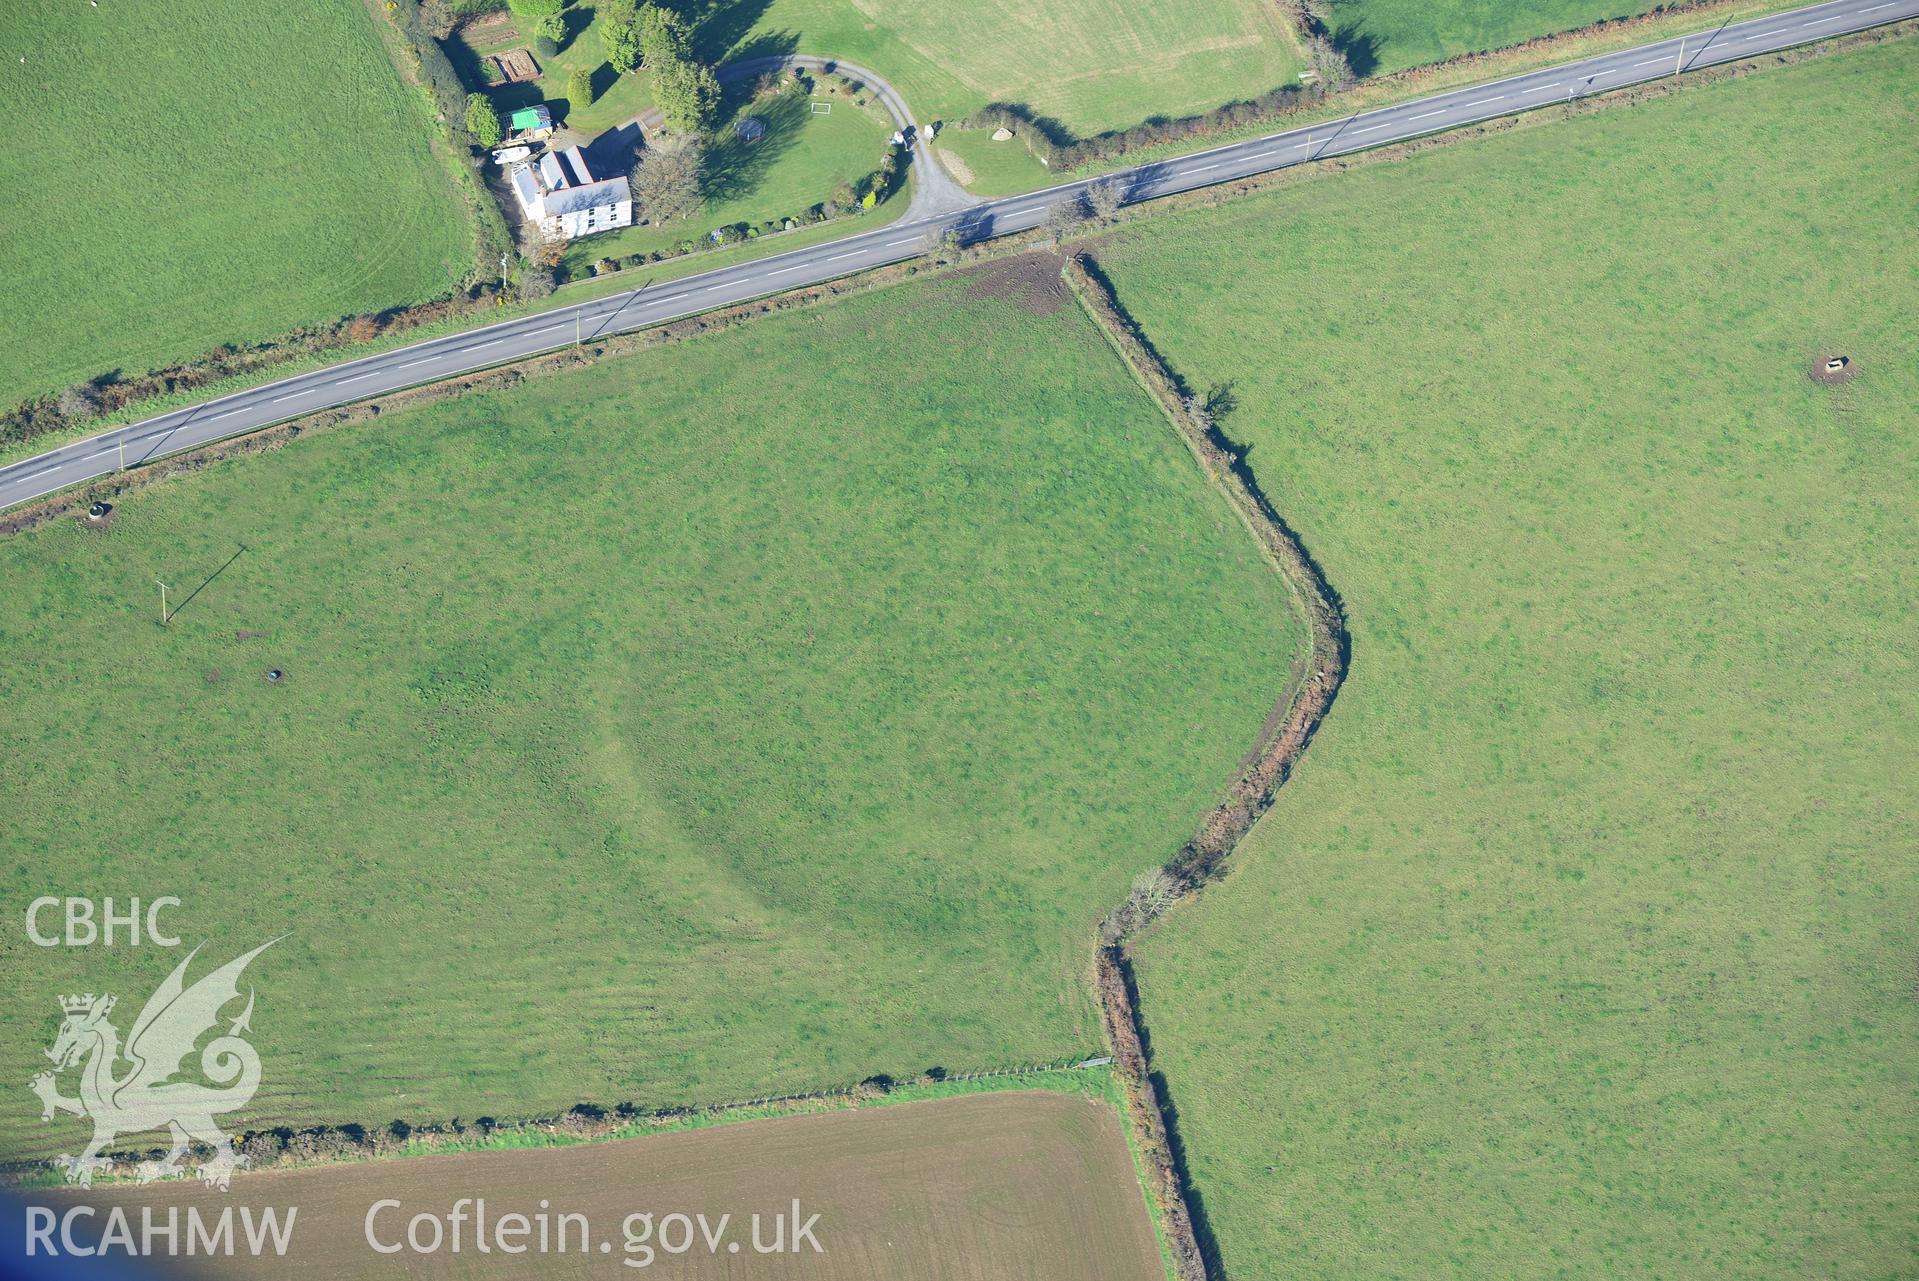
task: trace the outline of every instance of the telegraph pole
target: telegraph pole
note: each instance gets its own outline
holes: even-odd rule
[[[1679,76],[1683,70],[1683,66],[1685,46],[1685,38],[1681,37],[1678,54],[1675,65],[1675,77]]]
[[[166,626],[169,620],[169,615],[167,605],[167,594],[168,586],[156,578],[155,582],[159,585],[161,594],[161,625]]]

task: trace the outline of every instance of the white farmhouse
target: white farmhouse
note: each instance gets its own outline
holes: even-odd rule
[[[508,175],[515,197],[528,220],[548,239],[573,239],[632,224],[632,202],[629,186],[624,176],[595,182],[577,145],[562,152],[549,151],[537,161],[515,165]]]

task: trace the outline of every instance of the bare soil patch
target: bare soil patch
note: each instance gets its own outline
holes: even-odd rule
[[[964,161],[949,151],[940,151],[939,162],[947,168],[954,179],[963,186],[971,186],[976,180],[974,173]]]
[[[972,299],[997,298],[1013,302],[1033,314],[1047,316],[1055,314],[1069,299],[1061,273],[1064,259],[1056,253],[1032,253],[993,262],[965,273],[968,280],[967,296]]]
[[[524,48],[516,48],[493,56],[492,60],[503,80],[508,83],[536,80],[539,75],[539,67],[530,51]]]
[[[185,1183],[30,1193],[35,1204],[125,1205],[136,1224],[141,1206],[191,1206],[213,1220],[225,1209],[299,1206],[293,1241],[286,1259],[196,1259],[197,1274],[213,1277],[359,1278],[399,1274],[487,1278],[619,1276],[657,1272],[683,1279],[841,1281],[934,1276],[960,1281],[1160,1281],[1164,1272],[1117,1113],[1102,1101],[1027,1090],[752,1122],[710,1129],[544,1150],[485,1152],[239,1175],[228,1194]],[[402,1203],[374,1219],[381,1242],[404,1241],[409,1219],[426,1212],[442,1221],[461,1198],[484,1199],[486,1217],[571,1213],[586,1215],[588,1241],[571,1231],[567,1253],[481,1254],[474,1249],[471,1217],[464,1226],[465,1250],[426,1256],[376,1254],[363,1227],[372,1204],[389,1197]],[[627,1252],[622,1224],[628,1215],[650,1212],[659,1220],[674,1213],[732,1216],[725,1241],[710,1255],[695,1228],[692,1250],[656,1256],[657,1268],[642,1271]],[[812,1233],[822,1250],[760,1255],[752,1250],[752,1215],[761,1215],[762,1239],[770,1241],[774,1215],[784,1218],[789,1239],[794,1198],[807,1216],[820,1215]]]
[[[1807,374],[1814,382],[1829,386],[1840,386],[1850,382],[1856,376],[1858,369],[1856,362],[1845,356],[1834,353],[1824,353],[1813,358]],[[1834,361],[1840,362],[1837,369],[1830,367]]]

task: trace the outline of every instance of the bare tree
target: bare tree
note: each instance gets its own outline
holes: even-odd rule
[[[704,146],[697,137],[691,137],[670,148],[655,148],[644,151],[632,170],[629,179],[634,199],[646,216],[657,223],[688,217],[700,208],[703,199],[702,180]]]
[[[934,227],[927,230],[922,237],[921,252],[945,263],[955,260],[963,248],[963,240],[957,228],[950,227],[944,228]]]
[[[98,414],[100,409],[97,391],[91,381],[66,388],[57,397],[56,406],[61,416],[71,421],[80,421],[91,418]]]
[[[1123,204],[1126,192],[1123,180],[1117,174],[1102,179],[1092,185],[1087,192],[1087,203],[1095,217],[1104,220],[1112,218]]]
[[[1085,216],[1084,204],[1079,197],[1073,196],[1056,202],[1048,208],[1042,226],[1056,244],[1062,240],[1083,223]]]
[[[1116,941],[1126,939],[1157,920],[1178,901],[1181,891],[1180,882],[1163,867],[1141,873],[1134,881],[1127,898],[1111,915],[1106,922],[1106,932],[1109,939]]]
[[[515,286],[516,295],[523,300],[538,300],[551,295],[556,287],[554,274],[551,268],[532,262],[523,262]]]

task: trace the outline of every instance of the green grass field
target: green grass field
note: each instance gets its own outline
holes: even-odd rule
[[[1419,156],[1136,229],[1100,257],[1154,343],[1196,385],[1230,381],[1240,406],[1224,425],[1347,603],[1353,635],[1352,674],[1326,725],[1226,880],[1143,942],[1137,980],[1204,1207],[1231,1277],[1891,1277],[1919,1272],[1914,969],[1919,913],[1912,863],[1919,636],[1908,569],[1919,556],[1919,375],[1909,337],[1919,306],[1919,41],[1907,40]],[[1852,355],[1858,380],[1835,390],[1807,378],[1817,353]]]
[[[257,1037],[268,1072],[251,1124],[526,1115],[591,1101],[673,1105],[1092,1052],[1100,1038],[1087,984],[1092,926],[1138,872],[1171,855],[1226,783],[1285,678],[1297,637],[1281,583],[1105,343],[1073,306],[1042,317],[960,280],[914,284],[338,432],[125,498],[105,534],[63,523],[0,545],[0,686],[13,748],[0,763],[8,894],[179,895],[175,926],[217,959],[291,930],[255,967]],[[15,945],[0,966],[18,1000],[0,1017],[0,1073],[23,1082],[55,1028],[58,992],[112,989],[133,1009],[176,958],[155,949],[47,951]],[[0,1101],[0,1157],[75,1150],[71,1126],[46,1126],[23,1088]],[[158,626],[156,577],[171,583],[178,616]]]
[[[1657,6],[1652,0],[1339,0],[1332,0],[1334,39],[1359,75],[1385,74],[1463,54],[1497,49],[1603,20],[1646,12]]]
[[[9,227],[0,295],[0,402],[10,402],[117,369],[133,374],[197,355],[221,343],[274,337],[309,324],[439,296],[467,270],[473,237],[448,173],[430,152],[424,108],[397,76],[358,0],[271,10],[233,0],[89,5],[28,0],[0,15],[5,74],[0,77],[0,110],[14,125],[14,142],[0,154],[0,222]]]
[[[896,85],[921,120],[956,120],[990,101],[1020,102],[1082,134],[1129,126],[1153,115],[1185,116],[1292,81],[1302,65],[1295,37],[1277,10],[1260,0],[1223,0],[1200,6],[1177,0],[984,0],[958,6],[927,0],[772,0],[767,4],[715,0],[707,8],[700,35],[708,55],[717,59],[732,50],[761,51],[761,46],[844,58],[874,70]]]

